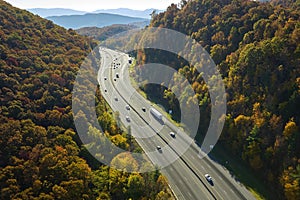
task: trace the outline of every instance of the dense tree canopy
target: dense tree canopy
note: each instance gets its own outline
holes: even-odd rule
[[[137,26],[131,25],[116,24],[114,25],[108,26],[100,28],[96,27],[86,27],[78,29],[76,31],[78,34],[92,37],[100,41],[106,40],[107,39],[112,36],[120,33],[125,31],[129,31],[129,30],[138,28]]]
[[[232,1],[216,0],[194,0],[187,1],[183,0],[179,5],[172,4],[166,11],[155,16],[152,20],[150,26],[170,28],[189,35],[201,44],[210,54],[222,74],[226,86],[227,100],[227,113],[225,126],[219,143],[233,155],[237,155],[252,169],[253,173],[265,181],[264,184],[276,189],[276,197],[283,199],[300,199],[299,184],[300,148],[300,114],[299,110],[300,106],[300,16],[299,1],[289,1],[285,3],[281,1],[261,3],[256,1],[236,0]],[[177,62],[178,58],[161,51],[144,51],[137,54],[138,67],[135,76],[139,74],[144,63],[155,62],[166,64],[175,68],[188,79],[196,93],[194,97],[186,97],[179,84],[168,89],[155,87],[146,84],[143,88],[152,100],[158,101],[168,109],[172,108],[174,112],[172,117],[176,120],[180,119],[180,112],[175,110],[179,108],[172,91],[180,91],[182,95],[178,97],[178,101],[198,101],[202,116],[210,116],[210,98],[206,84],[195,68],[182,61]],[[198,137],[199,141],[206,132],[209,119],[201,119]],[[161,97],[153,97],[153,94],[161,94]],[[173,81],[176,82],[176,75]]]
[[[100,199],[154,199],[162,193],[169,199],[173,199],[171,193],[166,183],[159,180],[163,178],[157,171],[143,174],[132,174],[118,171],[104,166],[93,158],[81,144],[75,129],[71,105],[73,84],[79,68],[84,59],[97,43],[85,37],[79,35],[71,29],[67,30],[28,12],[13,7],[3,1],[0,1],[0,150],[0,199]],[[126,150],[138,148],[135,143],[126,141],[129,137],[117,126],[109,108],[98,91],[96,95],[96,107],[99,123],[105,127],[105,134],[117,145]],[[93,127],[89,127],[89,134],[98,134]],[[76,117],[86,117],[82,111]],[[88,81],[86,87],[90,87]]]

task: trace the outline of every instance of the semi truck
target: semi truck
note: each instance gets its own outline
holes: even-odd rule
[[[153,116],[159,120],[162,120],[163,115],[158,111],[156,109],[152,108],[150,108],[150,113],[153,115],[155,115]]]

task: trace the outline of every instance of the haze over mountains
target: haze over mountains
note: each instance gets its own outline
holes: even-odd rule
[[[28,9],[29,12],[39,15],[41,17],[45,18],[50,16],[54,16],[71,15],[82,15],[88,13],[84,11],[72,10],[74,9],[57,8],[48,8],[50,9],[44,8],[31,8],[33,9]]]
[[[118,14],[127,16],[136,17],[145,18],[150,19],[151,18],[151,14],[154,10],[157,14],[158,13],[162,12],[162,10],[159,10],[152,8],[144,10],[134,10],[126,8],[120,8],[116,9],[102,9],[94,11],[94,13],[105,13]]]
[[[127,8],[109,9],[99,9],[95,11],[91,12],[82,11],[70,9],[60,8],[33,8],[27,10],[29,11],[40,16],[44,18],[47,17],[53,16],[72,15],[83,15],[87,13],[106,13],[115,14],[133,17],[145,18],[150,19],[150,15],[154,10],[158,13],[163,11],[162,10],[158,10],[153,8],[151,8],[144,10],[136,10]]]
[[[112,9],[102,9],[94,11],[90,13],[85,11],[80,11],[71,9],[57,8],[52,8],[48,9],[44,8],[35,8],[27,10],[42,17],[51,20],[55,23],[66,28],[70,28],[77,29],[84,27],[100,27],[109,26],[115,24],[126,24],[134,25],[138,27],[143,27],[149,24],[150,20],[150,14],[154,11],[157,13],[161,12],[161,10],[157,10],[152,8],[141,11],[142,10],[135,10],[126,8]]]
[[[143,24],[143,26],[149,24],[150,20],[148,19],[143,18],[131,17],[120,15],[105,13],[100,13],[96,14],[88,13],[89,14],[79,15],[72,15],[56,16],[48,17],[46,18],[50,20],[57,24],[66,28],[78,29],[84,27],[101,27],[108,26],[114,24],[125,24],[138,23],[138,22]]]

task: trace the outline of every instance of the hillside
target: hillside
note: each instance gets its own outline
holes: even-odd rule
[[[67,30],[26,11],[15,8],[1,0],[0,3],[0,131],[0,199],[70,199],[77,200],[87,199],[91,200],[98,199],[153,199],[161,197],[172,198],[165,179],[158,171],[141,174],[135,173],[126,173],[103,165],[95,160],[87,151],[79,139],[75,129],[72,108],[72,90],[77,73],[84,59],[96,45],[94,41],[79,35],[71,29]],[[138,148],[133,141],[129,141],[124,132],[118,128],[109,109],[100,94],[96,92],[96,107],[99,123],[105,124],[105,136],[112,140],[115,144],[128,150],[130,148],[134,150]],[[92,83],[88,79],[81,88],[84,92]],[[99,134],[91,125],[86,134]],[[129,156],[130,166],[136,163],[134,159]],[[83,112],[74,119],[86,116]],[[116,162],[125,163],[120,157]],[[143,187],[146,183],[148,187]]]
[[[197,0],[195,1],[182,1],[180,5],[172,5],[164,12],[157,15],[151,22],[150,26],[157,27],[163,27],[176,30],[189,35],[197,41],[208,51],[220,70],[226,86],[227,98],[227,113],[225,126],[218,144],[217,149],[221,149],[216,155],[221,152],[231,158],[241,166],[245,166],[250,169],[250,174],[245,174],[248,178],[242,180],[246,182],[257,176],[259,185],[251,183],[251,187],[261,192],[267,186],[270,194],[264,193],[269,199],[299,199],[300,169],[300,70],[300,16],[299,7],[295,4],[285,5],[239,0],[234,1],[214,0]],[[161,63],[178,69],[190,82],[196,93],[195,97],[187,97],[185,91],[179,91],[183,94],[177,99],[188,101],[195,101],[200,105],[201,115],[200,129],[196,138],[200,142],[207,130],[210,118],[201,116],[210,116],[211,107],[208,89],[204,81],[193,66],[189,66],[186,62],[179,62],[177,57],[172,60],[172,56],[163,51],[153,52],[146,50],[143,55],[139,51],[137,63],[141,65],[148,62],[155,63]],[[172,92],[163,88],[158,88],[151,85],[143,88],[147,94],[149,98],[155,99],[168,110],[172,108],[174,120],[180,119],[176,98]],[[234,169],[233,165],[224,160],[224,164],[230,169]],[[232,173],[242,179],[238,171],[232,170]],[[169,89],[177,91],[181,89],[177,86]],[[162,94],[159,98],[153,98],[153,94]],[[141,66],[136,70],[142,70]]]
[[[131,25],[118,25],[114,24],[116,25],[107,26],[102,28],[94,27],[87,27],[81,28],[76,30],[77,33],[81,35],[92,37],[97,40],[101,41],[105,40],[110,37],[116,34],[133,29],[138,28],[137,26]]]
[[[84,27],[101,27],[108,26],[114,24],[127,24],[139,22],[149,22],[149,20],[144,18],[131,17],[113,14],[104,13],[92,14],[87,14],[83,15],[79,15],[51,16],[46,18],[50,20],[57,24],[66,28],[78,29]]]

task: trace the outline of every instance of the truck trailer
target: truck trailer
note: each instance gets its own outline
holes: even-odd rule
[[[156,109],[152,108],[150,108],[150,113],[153,115],[155,115],[153,116],[159,120],[162,120],[163,115],[158,111]]]

